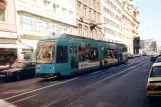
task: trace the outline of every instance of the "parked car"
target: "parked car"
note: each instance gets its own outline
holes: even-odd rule
[[[135,58],[135,55],[133,54],[128,54],[128,59]]]
[[[143,55],[140,54],[135,54],[135,57],[139,57]]]
[[[157,55],[152,56],[150,60],[154,62],[155,62],[157,58],[161,56],[161,54]]]
[[[11,67],[0,71],[0,78],[4,80],[12,79],[17,80],[17,81],[25,78],[34,77],[35,75],[35,62],[31,62],[32,61],[28,62],[15,62]]]
[[[147,56],[147,53],[145,52],[143,52],[142,56]]]
[[[146,86],[147,92],[147,96],[149,100],[150,103],[156,95],[157,98],[157,96],[161,96],[161,62],[158,63],[154,63],[151,68],[150,72],[146,72],[149,74],[148,78],[147,87]]]
[[[157,58],[155,62],[157,62],[155,63],[161,62],[161,56]]]

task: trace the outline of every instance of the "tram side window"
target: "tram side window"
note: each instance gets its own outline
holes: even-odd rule
[[[91,48],[90,51],[90,60],[98,60],[98,48]]]
[[[112,49],[108,49],[107,53],[108,51],[108,58],[117,58],[117,51]]]
[[[59,63],[67,63],[68,61],[68,57],[67,46],[57,46],[57,51],[56,62]]]
[[[80,47],[79,48],[79,61],[85,61],[89,60],[89,54],[90,56],[89,50],[84,49],[86,48]]]
[[[127,52],[127,47],[124,47],[123,50],[123,52]]]
[[[108,52],[106,48],[104,48],[104,57],[106,58],[108,56]]]

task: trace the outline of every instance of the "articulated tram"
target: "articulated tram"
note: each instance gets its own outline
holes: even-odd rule
[[[92,39],[87,38],[74,35],[67,34],[63,33],[65,34],[54,34],[50,36],[47,36],[40,40],[37,45],[36,66],[36,73],[37,77],[45,77],[64,76],[71,75],[76,73],[85,72],[90,70],[94,70],[119,64],[128,62],[127,55],[127,49],[126,45],[122,44],[112,43],[103,41],[99,41]]]

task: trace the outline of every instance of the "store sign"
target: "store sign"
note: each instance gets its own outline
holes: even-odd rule
[[[16,44],[16,40],[8,39],[0,39],[0,44]]]
[[[36,36],[28,35],[20,35],[21,39],[25,39],[34,40],[40,40],[42,38],[40,36]]]
[[[17,38],[17,33],[4,32],[0,32],[0,37],[5,38]]]

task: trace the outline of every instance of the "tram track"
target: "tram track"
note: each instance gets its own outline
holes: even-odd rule
[[[23,86],[33,84],[38,82],[43,79],[38,78],[35,78],[33,79],[30,80],[32,81],[28,80],[30,81],[26,80],[20,81],[12,83],[10,83],[7,85],[8,84],[0,85],[0,88],[1,86],[0,91],[12,88],[21,86],[25,85]],[[92,72],[93,76],[95,74],[101,73],[104,73],[105,69],[106,70],[112,71],[110,70],[116,69],[130,65],[140,62],[138,61],[135,62],[127,64],[125,64],[113,67],[103,69],[103,70]],[[137,59],[132,59],[135,60]],[[48,83],[47,85],[49,85]]]
[[[41,106],[39,107],[54,107],[52,106],[56,107],[58,106],[62,107],[66,107],[75,102],[76,102],[80,100],[86,96],[90,93],[105,85],[107,85],[107,83],[109,83],[118,79],[125,75],[129,72],[130,72],[130,70],[141,65],[146,64],[144,63],[148,62],[147,60],[141,63],[131,67],[116,74],[114,74],[114,75],[103,79],[89,85],[84,88],[77,91],[66,96],[56,100],[52,101]]]
[[[93,90],[98,89],[96,87],[94,88],[90,88],[93,87],[95,85],[101,83],[99,84],[103,84],[101,82],[105,81],[109,81],[109,78],[113,78],[113,76],[112,76],[105,78],[93,83],[92,84],[87,86],[81,90],[79,90],[79,91],[66,96],[58,99],[54,101],[54,105],[57,104],[63,100],[69,99],[68,98],[77,95],[75,96],[79,96],[84,97],[82,95],[78,95],[76,94],[83,93],[88,93],[92,91]],[[133,66],[130,66],[129,68],[122,71],[119,72],[121,73],[125,71],[128,71],[133,68],[140,65],[141,64],[138,64],[134,66],[133,65],[135,63],[131,63],[129,64]],[[34,93],[30,96],[20,98],[26,100],[28,99],[33,97],[32,96],[34,97],[41,94],[37,93],[35,93],[34,95]],[[11,102],[15,103],[18,103],[24,101],[19,99],[15,101],[14,100]],[[93,75],[90,76],[96,76],[100,74],[101,73],[107,73],[105,72],[100,72],[100,73]],[[10,97],[12,98],[11,99],[18,97],[19,96],[14,96],[16,97]],[[87,78],[82,78],[84,79],[89,78],[91,77],[85,77]],[[116,69],[119,69],[119,67],[116,67]],[[10,98],[5,99],[8,100],[10,99]],[[111,69],[111,70],[115,70],[113,69],[115,68]],[[52,104],[53,106],[53,102],[52,100]],[[49,106],[51,105],[47,105],[47,107]],[[117,75],[119,74],[120,75],[118,72]],[[46,107],[46,105],[43,106]],[[114,76],[116,75],[115,73]],[[124,67],[123,65],[122,67]],[[81,79],[80,77],[79,79]],[[75,99],[77,99],[76,97]]]

